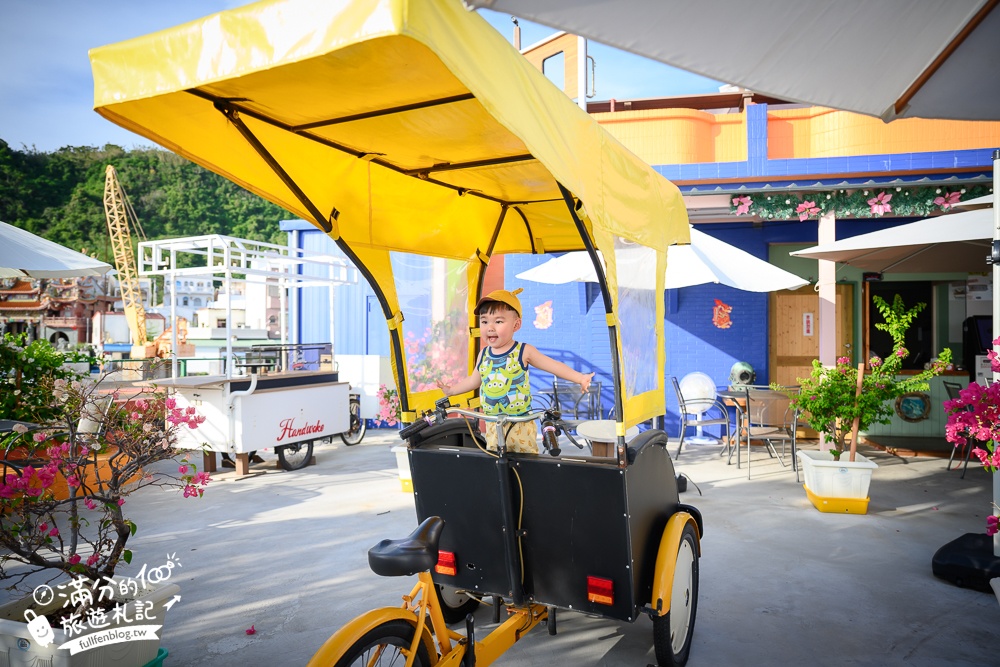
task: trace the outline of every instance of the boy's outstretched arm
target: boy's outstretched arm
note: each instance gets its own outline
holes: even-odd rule
[[[441,382],[437,382],[439,389],[440,387],[446,396],[452,396],[468,392],[480,387],[481,383],[481,377],[477,369],[473,374],[465,378],[450,385]]]
[[[595,373],[584,374],[573,369],[567,365],[551,358],[537,350],[533,345],[524,344],[523,360],[526,364],[550,373],[565,380],[580,384],[582,392],[587,392]]]

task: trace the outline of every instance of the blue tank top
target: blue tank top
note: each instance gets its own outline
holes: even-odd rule
[[[523,360],[523,343],[515,343],[511,350],[501,356],[494,355],[489,347],[485,348],[481,354],[478,370],[482,381],[480,395],[483,412],[489,415],[505,414],[511,416],[518,416],[527,413],[531,407],[531,396],[528,369]]]

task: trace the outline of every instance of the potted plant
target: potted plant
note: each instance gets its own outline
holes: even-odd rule
[[[927,306],[922,302],[907,310],[900,296],[896,295],[891,306],[877,294],[872,300],[885,322],[874,325],[891,336],[893,343],[892,353],[884,360],[874,355],[868,362],[868,373],[862,363],[855,368],[848,357],[840,357],[834,367],[825,367],[817,360],[813,360],[813,370],[809,378],[799,378],[800,390],[791,403],[802,414],[804,422],[819,432],[825,443],[832,444],[829,452],[800,450],[796,452],[803,469],[807,494],[819,510],[828,511],[865,513],[867,509],[868,485],[875,464],[856,451],[858,433],[876,423],[888,424],[893,413],[892,400],[911,392],[926,391],[929,387],[928,380],[942,371],[951,360],[951,350],[945,348],[929,368],[913,375],[899,376],[902,362],[909,354],[905,347],[905,335],[914,319]],[[840,457],[849,446],[849,458],[845,461]]]
[[[168,575],[180,563],[165,553],[164,562],[133,564],[130,576],[118,575],[118,569],[133,562],[127,542],[139,529],[128,517],[127,500],[131,494],[148,485],[177,486],[182,497],[201,497],[210,477],[179,457],[175,444],[179,428],[196,428],[204,419],[191,409],[179,410],[173,400],[150,388],[135,389],[128,396],[104,389],[99,383],[63,372],[60,355],[44,343],[25,346],[20,339],[5,337],[0,343],[0,384],[16,388],[18,401],[4,403],[0,418],[17,420],[10,431],[0,436],[3,458],[0,473],[0,576],[9,590],[31,594],[0,606],[0,653],[8,650],[22,664],[48,663],[144,665],[157,657],[159,641],[155,634],[177,589]],[[124,658],[113,663],[95,653],[101,651]]]
[[[944,402],[943,406],[947,414],[946,439],[957,447],[969,445],[968,439],[981,443],[983,447],[975,447],[972,451],[979,459],[983,466],[993,477],[993,508],[986,520],[986,536],[995,536],[1000,530],[1000,478],[997,472],[1000,467],[1000,447],[997,443],[1000,438],[1000,383],[994,382],[986,386],[974,382],[959,392],[959,397]],[[1000,336],[992,341],[993,347],[988,354],[993,374],[1000,373],[1000,355],[995,351],[1000,342]],[[1000,578],[993,578],[990,582],[995,594],[1000,602]]]

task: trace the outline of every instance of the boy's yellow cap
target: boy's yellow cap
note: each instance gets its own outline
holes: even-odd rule
[[[494,301],[506,304],[513,308],[519,317],[523,316],[520,302],[516,295],[522,292],[522,287],[512,291],[502,290],[494,290],[480,299],[476,307],[477,312],[484,302],[489,301]]]

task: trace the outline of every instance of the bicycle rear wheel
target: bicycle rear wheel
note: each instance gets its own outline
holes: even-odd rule
[[[382,623],[366,633],[351,645],[336,663],[334,667],[401,667],[407,660],[401,649],[409,649],[414,637],[414,627],[411,623],[401,620],[393,620]],[[413,663],[414,667],[430,667],[430,659],[424,644],[420,643]]]
[[[360,413],[361,409],[360,400],[355,400],[352,398],[349,404],[349,431],[339,434],[345,445],[350,446],[360,443],[366,433],[367,423],[365,419],[361,417]]]

